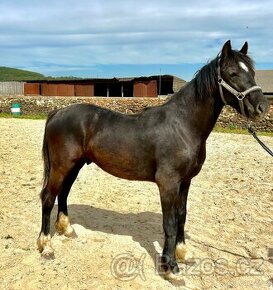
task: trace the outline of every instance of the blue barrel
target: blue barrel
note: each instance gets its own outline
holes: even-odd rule
[[[21,113],[20,104],[18,103],[14,103],[13,105],[12,103],[11,110],[12,115],[17,116],[21,115]]]

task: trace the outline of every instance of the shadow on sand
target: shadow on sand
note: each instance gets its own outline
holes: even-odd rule
[[[118,235],[131,236],[133,240],[139,243],[155,261],[157,252],[153,244],[156,240],[162,248],[164,243],[164,237],[162,225],[162,214],[151,212],[129,213],[121,213],[114,211],[100,208],[96,208],[89,205],[73,204],[68,206],[69,217],[72,225],[74,224],[78,224],[89,230]],[[51,217],[51,222],[52,236],[54,233],[54,224],[57,210],[57,206],[55,204]]]
[[[141,247],[143,247],[151,257],[158,271],[161,269],[159,269],[160,263],[158,263],[158,249],[155,249],[154,242],[158,242],[161,248],[163,248],[164,242],[164,236],[162,224],[162,214],[160,213],[149,212],[131,213],[121,213],[107,209],[97,208],[89,205],[77,204],[73,204],[68,206],[68,210],[71,224],[78,224],[89,230],[122,236],[131,236],[134,241],[139,243]],[[57,211],[57,207],[55,204],[51,217],[52,224],[54,224]],[[187,234],[185,238],[190,238]],[[51,226],[52,230],[55,228]]]

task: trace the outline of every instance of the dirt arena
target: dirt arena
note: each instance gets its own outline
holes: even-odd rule
[[[122,180],[108,175],[94,165],[84,166],[69,196],[69,210],[72,223],[78,236],[72,240],[55,234],[52,226],[52,241],[55,252],[55,260],[44,261],[36,249],[36,241],[40,228],[41,210],[39,197],[42,181],[42,170],[41,147],[45,121],[14,119],[0,119],[0,250],[0,289],[165,289],[175,289],[174,285],[162,278],[156,271],[158,258],[163,242],[161,211],[158,191],[155,184]],[[195,262],[187,265],[181,264],[181,272],[184,277],[184,285],[180,289],[222,289],[254,290],[273,289],[273,158],[266,154],[251,136],[228,134],[212,133],[208,140],[207,159],[201,173],[193,180],[188,203],[187,230],[187,243]],[[273,149],[273,137],[261,137],[269,146]],[[56,206],[52,216],[53,223],[56,216]]]

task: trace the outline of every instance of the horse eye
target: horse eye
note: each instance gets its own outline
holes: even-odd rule
[[[234,77],[237,76],[236,72],[230,72],[229,75],[230,77]]]

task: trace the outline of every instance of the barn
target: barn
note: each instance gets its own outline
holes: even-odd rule
[[[30,80],[19,82],[0,82],[0,95],[4,96],[7,95],[43,96],[56,96],[109,97],[154,97],[171,95],[179,90],[186,82],[182,79],[172,75],[158,75],[154,76],[139,77],[123,78],[109,78],[111,79],[101,78],[73,79]],[[273,101],[273,70],[256,70],[256,80],[258,85],[262,87],[263,93],[268,97],[271,102]]]
[[[27,81],[24,84],[24,95],[31,96],[31,95],[52,96],[77,96],[92,97],[96,96],[101,97],[157,97],[160,95],[169,95],[178,91],[185,83],[183,79],[170,75],[163,75],[159,76],[142,77],[102,79],[97,78],[89,79],[59,80],[55,79],[51,80]]]

